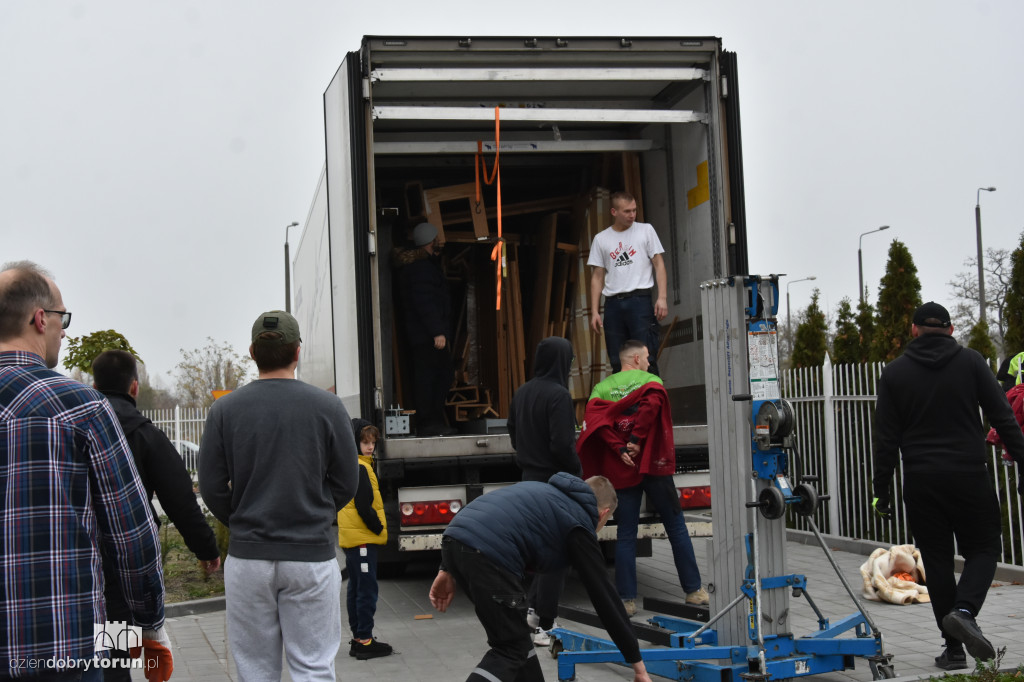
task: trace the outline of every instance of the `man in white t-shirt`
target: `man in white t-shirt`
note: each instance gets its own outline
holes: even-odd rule
[[[591,246],[588,264],[594,267],[591,279],[591,329],[596,332],[604,329],[607,352],[614,372],[620,372],[619,349],[628,338],[642,340],[649,350],[650,373],[658,375],[657,353],[660,330],[659,321],[667,316],[667,277],[663,257],[664,250],[652,224],[635,222],[637,210],[635,198],[627,192],[617,192],[611,196],[613,224],[596,235]],[[605,298],[604,319],[600,313],[600,301],[602,293]],[[652,292],[656,281],[657,296],[652,305]]]

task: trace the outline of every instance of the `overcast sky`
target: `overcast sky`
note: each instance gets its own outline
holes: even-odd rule
[[[791,287],[794,312],[807,305],[814,284],[832,311],[844,295],[857,299],[857,235],[887,223],[891,230],[864,238],[864,276],[874,301],[891,238],[906,242],[918,266],[923,298],[950,303],[948,281],[976,251],[974,209],[977,187],[995,185],[999,191],[981,196],[985,247],[1015,248],[1021,234],[1024,142],[1024,48],[1020,40],[1024,3],[1011,0],[692,2],[470,2],[228,1],[0,0],[0,261],[29,258],[52,270],[74,317],[69,335],[113,328],[126,335],[153,374],[169,376],[183,349],[203,346],[208,336],[245,350],[252,321],[264,309],[283,307],[283,247],[286,224],[304,221],[323,162],[322,93],[346,53],[357,49],[362,35],[494,35],[719,36],[738,55],[751,271],[817,278]]]

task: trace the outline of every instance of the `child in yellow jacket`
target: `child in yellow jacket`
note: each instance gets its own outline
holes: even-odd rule
[[[338,514],[339,543],[345,553],[348,575],[347,604],[349,623],[353,637],[350,643],[350,656],[363,660],[390,655],[393,651],[391,646],[373,638],[374,618],[378,596],[377,569],[378,546],[387,543],[387,526],[377,479],[373,467],[373,457],[380,431],[368,421],[357,418],[352,420],[352,428],[359,452],[359,481],[355,497]]]

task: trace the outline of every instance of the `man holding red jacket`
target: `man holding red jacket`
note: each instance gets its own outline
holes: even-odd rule
[[[622,369],[595,386],[588,403],[577,447],[585,476],[603,475],[611,481],[618,494],[619,505],[614,517],[617,523],[616,566],[616,587],[629,616],[635,615],[637,593],[636,546],[641,500],[645,492],[658,511],[669,539],[680,584],[686,593],[686,603],[698,605],[708,604],[708,595],[701,585],[701,577],[672,477],[675,472],[675,452],[668,395],[659,377],[647,371],[650,365],[647,346],[639,340],[628,340],[622,345],[619,358]]]

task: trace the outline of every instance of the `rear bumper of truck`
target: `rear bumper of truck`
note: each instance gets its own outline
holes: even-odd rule
[[[414,552],[434,550],[440,550],[443,531],[437,531],[423,534],[404,535],[399,538],[398,547],[400,552]],[[663,539],[667,537],[662,524],[658,522],[642,522],[638,528],[638,539]],[[687,527],[691,538],[702,537],[712,537],[712,525],[710,521],[687,521]],[[616,526],[607,526],[598,533],[598,541],[616,541]]]

